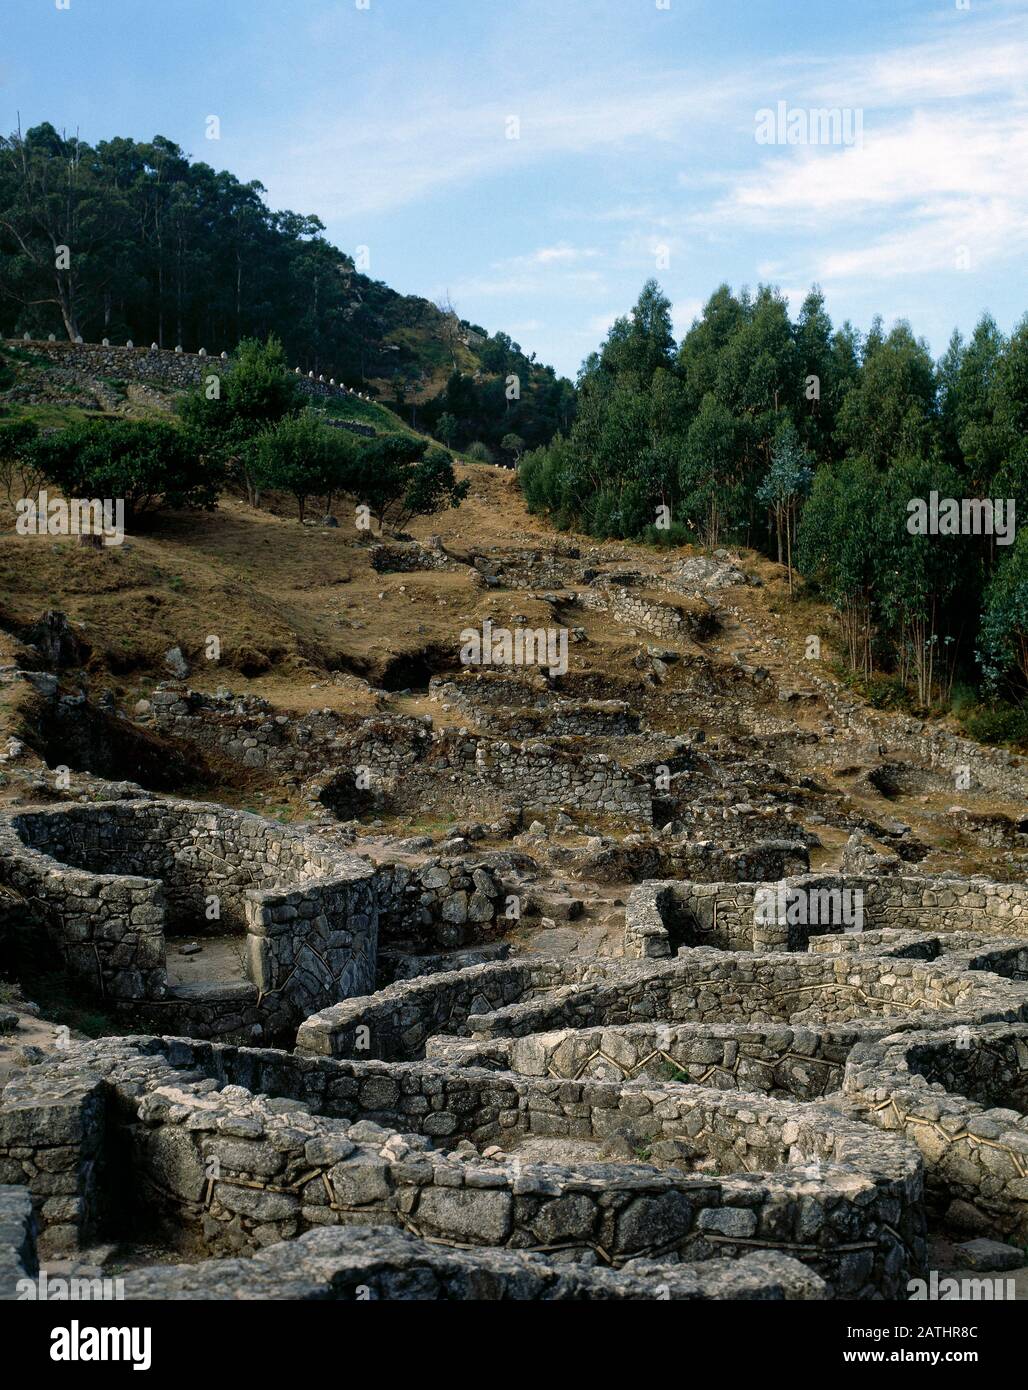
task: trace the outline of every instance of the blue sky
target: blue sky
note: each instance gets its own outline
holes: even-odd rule
[[[167,135],[194,157],[264,183],[271,205],[319,214],[337,245],[369,248],[371,274],[401,291],[451,299],[463,317],[513,337],[570,375],[653,274],[674,302],[676,326],[682,333],[717,284],[778,283],[795,311],[812,281],[822,284],[833,319],[866,328],[876,311],[890,323],[905,316],[940,354],[954,326],[968,332],[986,307],[1007,332],[1028,308],[1028,0],[487,0],[66,0],[2,0],[0,123],[7,130],[48,120],[87,139]],[[791,111],[833,107],[862,113],[861,144],[758,144],[755,113],[781,102]],[[204,137],[209,115],[219,116],[220,140]]]

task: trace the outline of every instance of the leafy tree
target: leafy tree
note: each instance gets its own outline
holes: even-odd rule
[[[191,446],[211,465],[243,480],[251,506],[259,503],[261,466],[254,448],[259,434],[300,410],[302,400],[291,376],[287,373],[283,345],[272,335],[265,344],[252,339],[241,342],[226,372],[212,363],[211,370],[199,389],[185,399],[179,408]]]
[[[744,514],[745,500],[741,484],[741,426],[729,409],[718,401],[713,394],[707,394],[686,435],[679,473],[683,509],[686,517],[696,526],[704,546],[715,548],[727,532],[739,525]]]
[[[777,431],[773,450],[771,465],[757,494],[759,501],[768,508],[774,519],[779,564],[783,563],[783,536],[790,594],[793,589],[792,548],[800,502],[809,491],[813,474],[813,461],[810,454],[802,447],[796,427],[787,420]]]
[[[451,413],[447,411],[440,417],[436,426],[436,433],[445,444],[452,447],[458,437],[459,429],[457,418]]]
[[[505,435],[501,441],[501,448],[507,453],[512,456],[516,467],[525,448],[525,441],[517,434],[512,432]]]
[[[881,504],[881,483],[875,466],[866,459],[857,456],[818,470],[800,524],[797,549],[799,571],[817,583],[838,613],[850,667],[870,677],[875,665],[876,605],[884,567],[885,527]]]
[[[89,146],[79,140],[62,138],[51,124],[43,124],[22,136],[20,132],[0,140],[0,227],[8,254],[0,256],[0,288],[24,309],[29,324],[46,324],[48,313],[58,315],[69,340],[81,334],[87,315],[98,308],[104,289],[117,270],[109,255],[109,242],[118,240],[117,225],[125,211],[119,189],[106,187]]]
[[[39,434],[38,425],[28,418],[8,421],[0,421],[0,483],[9,504],[13,501],[15,489],[20,484],[24,495],[29,495],[40,480],[35,476],[35,447]]]
[[[355,462],[356,446],[344,432],[326,427],[313,410],[306,410],[296,416],[287,416],[265,430],[256,439],[253,446],[253,467],[259,484],[266,488],[288,491],[296,498],[300,523],[304,521],[307,501],[310,496],[325,497],[329,505],[334,491],[346,489],[351,479]]]
[[[470,485],[468,481],[458,483],[454,475],[452,458],[446,451],[434,446],[428,449],[423,458],[416,463],[410,475],[405,491],[390,515],[391,524],[401,530],[415,517],[431,515],[449,508],[459,506],[467,495]]]
[[[416,516],[430,514],[447,507],[458,506],[469,490],[468,482],[457,483],[453,471],[452,459],[444,451],[434,448],[428,451],[427,442],[402,435],[380,435],[373,440],[361,441],[345,490],[370,508],[382,531],[387,523],[394,528],[403,526]]]
[[[905,682],[912,672],[920,706],[931,705],[936,681],[942,680],[944,694],[949,692],[955,666],[959,633],[946,631],[951,597],[964,580],[970,547],[966,537],[911,533],[909,526],[909,505],[912,499],[927,499],[933,490],[943,497],[959,496],[959,477],[954,470],[936,459],[926,461],[915,457],[894,459],[883,486],[881,515],[883,568],[878,603],[884,625],[893,636],[900,679]]]
[[[1005,682],[1011,683],[1022,697],[1028,688],[1028,530],[1021,530],[1010,553],[998,566],[985,592],[983,617],[978,654],[978,660],[990,688],[995,691]]]
[[[838,438],[845,449],[863,455],[876,467],[884,470],[893,454],[928,458],[938,430],[937,388],[934,362],[925,343],[915,339],[908,323],[899,323],[884,340],[876,323],[866,341],[860,375],[848,392],[839,410]]]
[[[30,457],[43,479],[59,487],[66,497],[124,500],[127,526],[144,511],[168,507],[214,508],[225,478],[209,461],[200,459],[189,446],[184,432],[170,422],[157,421],[97,419],[74,424],[52,434],[38,437]]]

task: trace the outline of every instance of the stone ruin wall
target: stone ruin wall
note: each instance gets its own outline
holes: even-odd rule
[[[374,990],[377,943],[377,913],[371,866],[300,831],[215,805],[145,799],[85,805],[70,805],[0,817],[0,880],[24,901],[29,923],[47,934],[66,964],[99,997],[118,1004],[173,1003],[165,970],[166,932],[238,933],[245,945],[247,983],[210,988],[208,1000],[187,989],[179,1003],[183,1017],[166,1021],[197,1026],[209,1004],[213,1019],[245,1015],[240,1027],[257,1013],[274,1032],[289,1026],[330,1000]],[[209,921],[206,910],[213,895],[221,917]]]
[[[500,803],[540,810],[575,810],[646,823],[652,820],[652,792],[644,778],[602,754],[584,755],[553,745],[511,742],[447,730],[435,731],[422,719],[378,717],[362,719],[321,711],[299,717],[272,715],[265,703],[168,688],[156,691],[150,701],[157,730],[248,766],[300,777],[317,776],[320,785],[352,777],[359,766],[369,769],[372,796],[377,792],[394,804],[424,804],[426,795],[471,803],[490,795]]]
[[[675,605],[644,597],[628,588],[617,586],[584,589],[575,595],[575,601],[582,607],[595,611],[608,612],[619,622],[642,630],[663,639],[685,641],[709,635],[716,623],[713,613],[694,612]]]
[[[593,1249],[615,1266],[635,1257],[743,1255],[755,1246],[804,1247],[804,1259],[839,1297],[886,1296],[902,1287],[923,1256],[920,1168],[907,1148],[829,1107],[687,1088],[654,1096],[643,1086],[543,1080],[471,1070],[311,1061],[265,1052],[139,1039],[81,1047],[51,1074],[29,1073],[9,1087],[0,1106],[0,1173],[39,1175],[55,1146],[35,1140],[31,1155],[11,1156],[26,1146],[26,1117],[51,1106],[54,1081],[59,1085],[61,1118],[47,1136],[81,1145],[92,1129],[120,1135],[106,1159],[128,1158],[145,1210],[184,1250],[211,1255],[245,1252],[326,1224],[393,1224],[429,1240],[523,1250]],[[693,1174],[612,1164],[559,1168],[464,1159],[418,1140],[555,1135],[603,1137],[626,1116],[656,1141],[686,1131],[717,1171]],[[87,1239],[118,1174],[100,1162],[97,1182],[58,1206],[39,1205],[43,1245]],[[818,1176],[791,1172],[812,1161]],[[98,1108],[88,1120],[83,1110],[87,1096]],[[745,1149],[747,1173],[737,1172],[740,1148]],[[86,1166],[79,1161],[70,1172],[82,1179]]]
[[[983,878],[945,878],[911,875],[872,877],[848,874],[813,874],[781,879],[783,889],[806,893],[862,893],[863,931],[896,930],[925,933],[969,931],[1015,938],[1028,935],[1028,886],[1016,883],[1001,883]],[[734,882],[672,882],[644,885],[633,891],[626,906],[626,955],[656,957],[672,955],[675,935],[691,936],[696,944],[707,941],[736,950],[771,950],[802,947],[808,935],[847,929],[832,923],[791,926],[756,920],[756,894],[775,889],[774,883]]]
[[[844,1024],[863,1019],[886,1019],[899,1028],[921,1011],[979,1022],[1028,1020],[1028,986],[987,973],[917,959],[800,953],[759,954],[695,947],[672,961],[635,962],[599,959],[587,962],[522,959],[488,964],[393,985],[370,998],[342,1001],[305,1020],[297,1035],[297,1051],[336,1057],[374,1056],[388,1061],[421,1057],[428,1039],[437,1035],[511,1037],[552,1030],[652,1021],[718,1024],[723,1022]]]
[[[97,378],[129,379],[170,391],[186,390],[200,386],[211,373],[218,374],[231,368],[227,353],[203,354],[140,346],[127,346],[15,339],[7,339],[7,347],[27,350],[55,365],[76,370]],[[300,390],[313,397],[351,397],[358,394],[346,387],[296,372],[294,378]]]

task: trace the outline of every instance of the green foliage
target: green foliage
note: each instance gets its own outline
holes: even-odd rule
[[[525,448],[525,441],[520,435],[510,432],[503,436],[499,446],[506,453],[511,455],[516,466]]]
[[[352,258],[326,240],[318,217],[268,207],[259,181],[245,182],[188,157],[178,145],[162,136],[143,142],[121,137],[92,146],[45,123],[0,139],[0,300],[9,315],[6,328],[44,338],[50,330],[94,342],[101,338],[219,350],[245,339],[280,335],[290,362],[366,391],[379,379],[400,405],[411,401],[412,425],[419,424],[415,400],[446,366],[465,369],[475,406],[452,445],[480,437],[493,447],[513,428],[533,446],[549,441],[556,429],[570,423],[574,389],[501,333],[470,347],[463,340],[465,327],[455,315],[415,296],[404,296],[358,272]],[[63,244],[75,248],[69,269],[55,271],[54,248]],[[512,373],[520,379],[519,396],[508,401],[505,380]],[[425,408],[433,426],[437,404]]]
[[[456,417],[447,411],[440,416],[435,431],[437,435],[446,445],[453,447],[459,435],[459,425]]]
[[[488,463],[493,462],[492,454],[488,447],[481,441],[475,441],[468,445],[464,452],[467,458],[477,462]]]
[[[458,506],[467,494],[470,484],[456,482],[451,455],[436,447],[428,448],[425,442],[397,434],[380,436],[373,440],[361,441],[345,490],[369,508],[382,529],[386,524],[400,529],[416,516],[432,514],[445,508]]]
[[[1005,704],[989,706],[976,706],[961,713],[961,722],[964,729],[973,739],[986,744],[1007,744],[1020,748],[1028,747],[1028,707]]]
[[[900,322],[884,339],[877,319],[865,344],[861,369],[839,408],[838,440],[843,450],[864,455],[876,468],[885,468],[896,454],[925,458],[930,453],[938,418],[935,366],[925,342],[915,340],[908,324]]]
[[[920,535],[908,528],[911,501],[928,497],[1014,499],[1016,513],[1028,516],[1028,317],[1007,340],[985,315],[966,346],[956,334],[939,365],[905,322],[886,333],[877,319],[864,339],[847,323],[834,331],[816,286],[792,323],[783,297],[770,286],[736,295],[724,284],[715,291],[675,352],[668,303],[650,281],[630,316],[616,321],[601,348],[582,364],[576,420],[545,447],[529,449],[519,460],[519,481],[529,510],[601,537],[641,537],[657,545],[675,544],[684,534],[709,547],[731,540],[765,547],[787,566],[791,593],[794,549],[800,571],[837,610],[849,672],[886,681],[875,697],[926,708],[947,700],[955,680],[974,676],[970,660],[982,622],[981,665],[992,678],[1025,686],[1019,557],[1006,557],[992,535]],[[656,507],[670,508],[674,530],[656,529]]]
[[[465,450],[475,440],[493,450],[506,449],[502,439],[514,433],[530,448],[547,443],[558,429],[568,429],[575,415],[575,391],[569,380],[558,378],[551,368],[537,363],[504,333],[497,333],[477,349],[483,371],[473,374],[454,369],[444,390],[417,410],[419,421],[449,448]]]
[[[431,515],[439,511],[458,506],[469,492],[469,481],[457,483],[453,470],[453,458],[444,450],[433,445],[414,466],[395,516],[394,524],[403,527],[416,517]]]
[[[344,431],[324,426],[315,412],[307,410],[296,416],[287,416],[267,428],[256,438],[253,448],[253,470],[258,486],[290,492],[297,499],[299,520],[304,521],[307,498],[313,496],[330,498],[334,492],[346,490],[353,474],[357,451],[355,437]]]
[[[211,468],[244,481],[249,499],[255,506],[259,499],[260,473],[255,444],[261,433],[301,410],[302,398],[287,370],[282,344],[272,336],[264,344],[252,339],[241,341],[226,370],[212,363],[210,372],[197,390],[184,398],[178,407],[190,448]]]
[[[781,421],[775,435],[770,467],[757,491],[757,500],[767,508],[773,519],[777,545],[777,557],[780,564],[784,559],[788,567],[789,585],[792,591],[792,551],[800,505],[810,490],[813,473],[813,457],[801,443],[799,433],[790,419]]]
[[[979,648],[979,661],[990,688],[994,690],[1011,683],[1028,690],[1028,530],[1021,530],[1008,556],[1001,561],[985,592],[983,618]]]
[[[746,504],[743,470],[744,443],[742,427],[730,409],[717,400],[713,393],[707,393],[688,429],[682,451],[678,478],[684,512],[697,527],[699,537],[706,546],[717,546],[728,532],[736,530],[744,519]]]
[[[169,422],[96,419],[72,425],[53,434],[40,436],[31,449],[31,461],[45,481],[59,487],[66,497],[124,500],[127,526],[139,513],[164,507],[214,508],[224,479],[216,467],[194,454],[183,431]]]
[[[667,528],[662,528],[655,525],[647,527],[640,538],[646,543],[662,549],[671,549],[692,543],[695,539],[694,533],[680,523],[672,523]]]
[[[32,419],[15,419],[0,422],[0,488],[9,503],[15,501],[15,494],[20,484],[22,492],[26,495],[33,490],[33,484],[37,481],[34,463],[34,449],[39,433],[38,425]]]
[[[841,616],[850,667],[869,675],[873,667],[874,611],[881,575],[883,517],[880,504],[880,481],[871,462],[859,456],[819,469],[802,517],[798,535],[798,563],[801,572],[816,583]]]

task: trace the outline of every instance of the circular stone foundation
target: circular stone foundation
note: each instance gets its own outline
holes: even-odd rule
[[[632,1260],[698,1261],[768,1250],[798,1258],[823,1279],[830,1297],[896,1297],[922,1262],[924,1241],[920,1159],[907,1142],[855,1121],[825,1102],[805,1104],[691,1086],[553,1080],[430,1065],[343,1062],[173,1040],[138,1039],[76,1046],[64,1061],[35,1069],[10,1087],[0,1108],[0,1137],[10,1117],[19,1134],[39,1132],[31,1117],[63,1108],[81,1128],[84,1109],[106,1098],[90,1136],[96,1189],[82,1197],[82,1219],[103,1231],[113,1191],[133,1193],[132,1225],[183,1242],[193,1256],[244,1253],[317,1226],[391,1224],[436,1242],[542,1253],[618,1267]],[[556,1163],[529,1161],[541,1141],[601,1145],[628,1132],[639,1147],[629,1161]],[[662,1151],[660,1168],[644,1161],[649,1149]],[[22,1166],[45,1171],[42,1153]]]
[[[80,805],[73,804],[0,816],[0,881],[22,898],[25,927],[47,939],[55,961],[82,983],[84,991],[117,1009],[150,1007],[149,1023],[196,1033],[235,1032],[250,1022],[275,1037],[327,1003],[374,988],[377,918],[371,865],[302,830],[218,806],[159,797]],[[169,987],[166,963],[167,940],[183,936],[196,939],[238,937],[240,948],[231,978]]]

